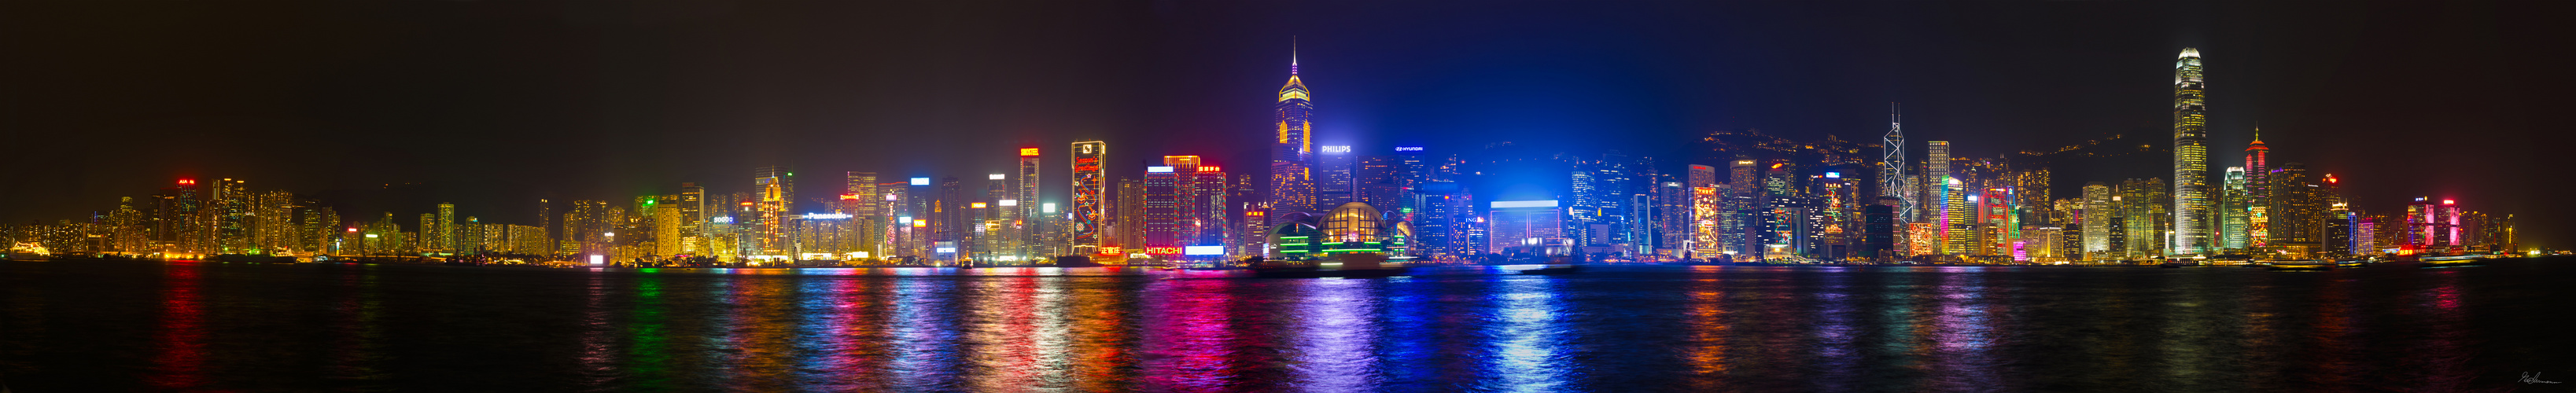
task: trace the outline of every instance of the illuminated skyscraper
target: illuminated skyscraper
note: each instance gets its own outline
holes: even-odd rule
[[[536,245],[535,249],[519,251],[523,253],[545,255],[557,252],[556,243],[558,228],[554,226],[554,217],[552,213],[550,200],[540,198],[538,209],[538,230],[543,232],[535,236],[540,237],[543,244]],[[335,219],[333,225],[337,225]]]
[[[1167,156],[1165,165],[1147,167],[1144,176],[1143,212],[1145,216],[1143,222],[1145,237],[1142,252],[1160,258],[1171,258],[1180,255],[1185,241],[1183,213],[1187,208],[1184,204],[1185,187],[1181,170],[1168,164],[1175,157]]]
[[[1105,194],[1106,178],[1103,171],[1106,155],[1105,143],[1099,141],[1073,142],[1071,152],[1072,221],[1068,229],[1071,233],[1072,253],[1076,255],[1091,255],[1096,253],[1103,242],[1103,227],[1108,224]]]
[[[1733,160],[1729,170],[1728,182],[1721,188],[1718,224],[1722,229],[1719,235],[1721,249],[1740,258],[1750,255],[1757,255],[1760,251],[1749,232],[1758,231],[1754,214],[1764,190],[1757,174],[1758,161],[1746,159]]]
[[[1189,237],[1183,246],[1224,246],[1229,230],[1228,197],[1227,176],[1220,167],[1203,163],[1194,167],[1192,172],[1183,181],[1189,183],[1186,206],[1188,210],[1183,213],[1191,221]]]
[[[644,211],[639,213],[649,218],[650,228],[638,228],[650,230],[651,236],[650,253],[653,258],[666,258],[683,253],[684,235],[681,229],[682,220],[677,195],[653,200]]]
[[[1936,240],[1947,237],[1950,224],[1949,215],[1954,207],[1948,187],[1951,178],[1950,167],[1950,145],[1948,141],[1927,141],[1927,152],[1922,182],[1919,188],[1923,195],[1917,198],[1918,214],[1921,221],[1934,224],[1938,233],[1932,235]]]
[[[1145,226],[1147,217],[1145,200],[1147,193],[1145,183],[1142,179],[1126,178],[1119,179],[1117,192],[1115,196],[1117,204],[1114,220],[1111,230],[1115,237],[1115,245],[1121,247],[1117,255],[1128,255],[1142,252],[1145,246]]]
[[[988,183],[980,205],[985,209],[975,212],[978,216],[973,232],[976,247],[972,254],[980,261],[995,261],[1006,256],[1017,257],[1021,239],[1016,227],[1011,225],[1019,220],[1018,201],[1015,196],[1017,192],[1008,174],[987,174]]]
[[[1568,174],[1569,196],[1567,210],[1568,216],[1564,223],[1566,227],[1563,232],[1568,237],[1577,241],[1576,246],[1591,246],[1599,236],[1593,232],[1592,226],[1597,225],[1603,219],[1600,204],[1602,191],[1591,171],[1577,169]],[[1582,160],[1578,159],[1572,163],[1577,168],[1582,168],[1586,166]]]
[[[2269,214],[2269,223],[2271,243],[2277,246],[2299,247],[2312,252],[2321,248],[2326,215],[2331,203],[2322,178],[2307,172],[2306,166],[2298,162],[2286,162],[2273,171],[2270,181],[2273,189],[2273,207]]]
[[[460,247],[456,240],[459,232],[455,218],[455,205],[448,203],[437,204],[437,219],[435,228],[423,227],[424,235],[430,238],[435,250],[446,252],[454,252],[471,247]]]
[[[2273,203],[2274,188],[2271,182],[2273,169],[2268,161],[2268,147],[2260,140],[2260,129],[2255,129],[2254,139],[2245,150],[2245,188],[2244,213],[2247,223],[2243,231],[2246,247],[2263,247],[2269,245],[2271,238],[2269,223],[2274,208]]]
[[[1943,254],[1964,255],[1976,253],[1978,236],[1976,232],[1978,213],[1974,203],[1978,199],[1972,194],[1978,190],[1971,187],[1957,177],[1944,177],[1941,190],[1943,203],[1945,207],[1942,213],[1943,235]]]
[[[1351,150],[1351,146],[1322,146],[1320,154],[1312,169],[1317,191],[1318,211],[1359,200],[1356,196],[1357,188],[1354,172],[1357,157]]]
[[[1042,203],[1040,189],[1042,182],[1040,175],[1040,149],[1036,147],[1018,148],[1017,174],[1012,179],[1015,192],[1014,201],[1017,209],[1013,221],[1003,223],[1012,229],[1015,246],[1009,253],[1025,258],[1049,254],[1043,246],[1046,242],[1042,235],[1045,231],[1041,214]]]
[[[1907,193],[1905,168],[1908,164],[1904,151],[1905,139],[1901,131],[1901,112],[1892,109],[1890,116],[1890,130],[1883,136],[1882,145],[1883,154],[1880,163],[1880,191],[1878,195],[1899,198],[1894,217],[1910,217],[1914,206],[1911,201],[1915,196]]]
[[[1878,260],[1891,260],[1903,255],[1896,255],[1896,227],[1899,223],[1896,212],[1904,203],[1900,197],[1883,195],[1872,198],[1872,202],[1863,208],[1862,238],[1859,256]]]
[[[930,241],[936,244],[945,243],[947,246],[933,246],[934,250],[941,248],[949,248],[946,257],[965,254],[968,248],[972,248],[969,243],[974,226],[970,221],[977,219],[970,211],[972,197],[965,192],[959,179],[954,176],[943,176],[937,182],[936,199],[930,203],[933,220],[930,227],[935,231]]]
[[[1726,203],[1725,185],[1717,182],[1717,170],[1711,165],[1690,165],[1686,183],[1692,193],[1690,235],[1687,246],[1681,248],[1691,253],[1687,258],[1698,259],[1714,258],[1727,252],[1724,233],[1733,226],[1724,223],[1730,214],[1724,210]]]
[[[2168,254],[2196,254],[2208,252],[2211,203],[2207,181],[2209,165],[2201,57],[2195,48],[2184,48],[2175,63],[2174,102],[2174,175],[2172,186],[2174,236]]]
[[[157,198],[153,228],[154,241],[163,247],[165,253],[198,253],[201,245],[197,240],[202,228],[197,221],[200,204],[197,182],[193,179],[178,179],[174,187],[164,188]]]
[[[760,255],[786,255],[791,243],[785,221],[791,211],[793,199],[792,173],[779,166],[757,167],[754,172],[754,184],[757,195],[754,202],[757,224],[757,249]]]
[[[872,257],[883,255],[882,244],[886,243],[885,235],[886,218],[879,214],[881,204],[886,202],[880,194],[877,172],[845,172],[845,183],[843,192],[837,197],[841,204],[836,211],[850,216],[842,221],[840,229],[844,238],[841,252],[868,252]]]
[[[209,198],[209,208],[202,210],[204,217],[200,222],[210,226],[205,232],[211,236],[210,246],[204,252],[222,254],[243,253],[249,248],[249,237],[247,220],[250,216],[249,208],[252,203],[244,181],[227,178],[215,183]]]
[[[2249,212],[2248,175],[2244,167],[2229,166],[2225,168],[2222,176],[2221,197],[2215,212],[2217,223],[2215,246],[2224,249],[2244,249],[2248,247],[2247,229],[2249,224]]]
[[[2322,220],[2321,240],[2322,246],[2321,253],[2327,256],[2341,256],[2356,255],[2354,230],[2357,219],[2346,203],[2337,202],[2331,204]]]
[[[2123,225],[2122,258],[2127,259],[2158,256],[2166,249],[2167,232],[2172,229],[2168,210],[2170,193],[2163,179],[2127,179],[2118,189],[2113,201],[2121,207]]]
[[[677,206],[677,229],[679,233],[680,252],[695,255],[708,255],[706,228],[706,197],[704,188],[691,183],[682,183]]]
[[[1694,214],[1694,194],[1691,188],[1674,176],[1668,175],[1656,175],[1656,203],[1657,224],[1654,247],[1664,256],[1678,257],[1690,251],[1686,246],[1692,238]]]
[[[1294,210],[1309,210],[1318,204],[1315,187],[1307,162],[1313,150],[1311,115],[1314,108],[1309,92],[1298,76],[1298,66],[1292,51],[1292,64],[1288,80],[1279,91],[1274,114],[1275,134],[1271,167],[1271,187],[1267,200],[1273,205],[1272,220],[1281,219]]]

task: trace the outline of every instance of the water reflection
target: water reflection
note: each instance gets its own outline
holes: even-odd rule
[[[1998,367],[2001,363],[1990,351],[1997,343],[1998,335],[1993,331],[1991,309],[1985,301],[1988,289],[1982,285],[1985,276],[1974,274],[1948,274],[1942,276],[1942,283],[1934,288],[1932,309],[1938,313],[1930,320],[1931,328],[1924,338],[1934,345],[1930,352],[1928,371],[1931,390],[1954,391],[1997,388],[2001,382]],[[1986,269],[1982,267],[1950,267],[1956,271]]]
[[[1151,318],[1141,344],[1145,353],[1143,377],[1155,390],[1198,391],[1224,391],[1240,389],[1239,365],[1231,357],[1238,332],[1233,328],[1231,311],[1235,301],[1231,290],[1237,280],[1171,280],[1162,282],[1142,293],[1143,312]]]
[[[2467,366],[2473,354],[2467,350],[2473,337],[2466,324],[2467,318],[2462,308],[2461,269],[2438,269],[2430,272],[2425,288],[2411,295],[2409,301],[2415,304],[2411,324],[2419,329],[2423,339],[2415,342],[2413,356],[2404,358],[2410,375],[2417,384],[2408,390],[2421,391],[2463,391],[2469,389],[2469,382],[2482,373]]]
[[[1133,288],[1110,281],[1087,280],[1068,283],[1065,288],[1070,292],[1062,301],[1069,303],[1070,324],[1065,327],[1071,340],[1071,349],[1067,354],[1075,380],[1072,387],[1079,391],[1117,391],[1136,390],[1133,370],[1139,367],[1135,352],[1128,350],[1137,346],[1137,329],[1134,313],[1136,292]]]
[[[2362,370],[2360,346],[2355,342],[2356,326],[2353,293],[2358,279],[2329,279],[2318,292],[2317,306],[2313,313],[2315,321],[2307,337],[2313,341],[2316,356],[2293,360],[2311,362],[2310,366],[2321,369],[2316,372],[2299,373],[2313,386],[2334,390],[2352,391],[2359,390],[2355,379]]]
[[[1378,280],[1315,280],[1299,282],[1302,291],[1294,303],[1299,306],[1292,326],[1298,333],[1292,344],[1297,354],[1291,360],[1297,387],[1302,390],[1320,392],[1344,392],[1377,390],[1382,382],[1373,344],[1377,341],[1377,326],[1371,320],[1378,299],[1371,288],[1383,282]]]
[[[1034,341],[1036,277],[1024,276],[972,280],[966,304],[970,311],[966,322],[967,360],[973,367],[972,391],[992,391],[1043,387],[1037,374],[1047,371],[1036,368],[1040,349]]]
[[[2515,388],[2505,367],[2541,362],[2539,355],[2576,352],[2571,340],[2508,336],[2547,328],[2530,315],[2544,306],[2495,301],[2566,297],[2553,278],[2576,273],[2576,265],[2457,269],[2361,269],[2304,275],[2229,269],[2086,269],[1921,267],[1608,267],[1568,277],[1496,275],[1485,269],[1454,269],[1405,278],[1353,280],[1242,279],[1219,274],[1089,275],[1078,269],[765,269],[499,270],[388,265],[278,266],[167,263],[80,278],[84,270],[0,262],[0,348],[7,348],[11,387],[26,391],[208,390],[855,391],[1542,391],[2362,390],[2447,391]],[[69,379],[62,373],[100,364],[121,365]]]
[[[201,276],[205,267],[198,261],[169,262],[165,267],[158,330],[155,338],[156,348],[148,381],[152,386],[166,390],[197,388],[208,383],[206,366],[208,333],[204,326],[205,322]]]
[[[602,386],[613,382],[620,372],[614,365],[616,361],[613,341],[618,339],[607,308],[608,292],[603,275],[590,275],[583,291],[579,341],[580,348],[579,361],[585,385]]]
[[[893,361],[884,369],[895,391],[949,391],[962,390],[958,367],[956,339],[950,321],[955,321],[957,305],[953,303],[957,282],[952,280],[902,280],[897,283],[894,318],[889,319],[887,329],[894,332],[888,346],[893,348]]]
[[[628,390],[660,391],[669,388],[670,370],[673,362],[667,300],[662,276],[657,269],[644,269],[633,280],[632,306],[626,317],[624,333],[627,347],[624,353],[623,379],[619,385]]]
[[[1730,326],[1726,309],[1722,304],[1726,296],[1725,287],[1721,281],[1723,268],[1716,266],[1693,266],[1685,300],[1688,304],[1684,327],[1690,336],[1688,349],[1683,356],[1692,376],[1690,387],[1699,391],[1713,391],[1723,387],[1728,364]]]
[[[1490,355],[1483,373],[1488,378],[1477,383],[1477,388],[1485,390],[1534,392],[1572,390],[1567,384],[1573,369],[1564,353],[1564,345],[1574,333],[1558,323],[1564,312],[1555,291],[1558,281],[1547,277],[1510,277],[1501,279],[1492,297],[1493,309],[1486,314],[1488,325],[1481,334],[1487,338]]]
[[[385,334],[381,321],[384,306],[375,265],[335,267],[340,277],[335,286],[337,300],[333,306],[331,358],[326,372],[327,378],[358,383],[370,383],[384,379],[387,375],[381,367],[383,339]]]
[[[867,374],[861,366],[870,352],[865,331],[869,329],[865,316],[871,307],[864,288],[868,281],[835,279],[803,280],[799,291],[806,321],[797,324],[799,341],[796,347],[795,376],[798,390],[825,391],[855,391],[868,389]]]
[[[1861,334],[1860,327],[1856,322],[1858,296],[1852,293],[1851,276],[1843,273],[1846,268],[1837,267],[1815,277],[1819,292],[1814,297],[1818,305],[1810,319],[1816,321],[1811,330],[1813,336],[1812,355],[1814,359],[1810,368],[1817,370],[1820,375],[1814,379],[1816,388],[1827,391],[1848,391],[1858,387],[1850,384],[1860,371],[1857,342]]]

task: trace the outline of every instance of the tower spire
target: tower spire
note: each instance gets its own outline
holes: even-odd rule
[[[1298,75],[1297,49],[1296,37],[1292,36],[1292,52],[1291,75]]]

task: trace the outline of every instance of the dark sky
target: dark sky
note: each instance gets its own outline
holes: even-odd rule
[[[809,197],[826,196],[840,171],[970,178],[1008,170],[1013,147],[1047,148],[1048,200],[1062,200],[1063,146],[1077,139],[1105,138],[1122,174],[1150,155],[1201,154],[1240,173],[1258,167],[1273,94],[1284,79],[1292,35],[1317,104],[1318,141],[1378,152],[1402,143],[1452,153],[1499,141],[1624,150],[1678,165],[1687,142],[1713,130],[1753,128],[1795,138],[1873,140],[1883,132],[1887,102],[1904,101],[1912,140],[1953,140],[1960,154],[1980,156],[2063,145],[2108,133],[2144,133],[2169,142],[2171,58],[2186,45],[2206,55],[2217,167],[2229,166],[2258,124],[2276,157],[2341,176],[2363,209],[2390,210],[2417,194],[2458,199],[2472,209],[2519,214],[2527,245],[2576,233],[2552,147],[2576,144],[2564,119],[2570,92],[2568,7],[2549,3],[2325,2],[1833,2],[1240,2],[661,2],[373,1],[308,3],[0,1],[0,159],[6,222],[72,218],[187,177],[248,179],[253,188],[348,196],[407,181],[490,222],[531,223],[534,198],[623,200],[697,181],[723,193],[747,189],[752,166],[793,165]],[[2158,166],[2086,170],[2137,177],[2170,176]],[[2059,177],[2059,183],[2117,179]]]

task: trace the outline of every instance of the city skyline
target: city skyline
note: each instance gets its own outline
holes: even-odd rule
[[[1129,177],[1142,167],[1124,167],[1138,164],[1136,159],[1163,155],[1206,155],[1211,163],[1247,168],[1258,162],[1243,152],[1248,144],[1218,143],[1212,141],[1187,142],[1191,137],[1177,138],[1181,146],[1158,136],[1200,134],[1252,134],[1251,128],[1226,126],[1259,121],[1245,119],[1204,120],[1206,118],[1235,118],[1187,111],[1152,111],[1127,117],[1199,118],[1191,121],[1205,124],[1178,128],[1205,128],[1203,131],[1173,129],[1174,127],[1146,127],[1135,131],[1050,130],[1047,127],[1016,127],[1030,130],[1017,138],[980,138],[994,141],[981,143],[1006,145],[997,149],[973,147],[974,143],[929,148],[877,148],[879,150],[921,151],[929,156],[886,153],[878,165],[834,163],[831,154],[798,154],[796,150],[812,151],[786,141],[811,137],[791,137],[771,142],[781,146],[770,152],[713,150],[693,153],[651,153],[663,149],[617,141],[616,138],[549,140],[539,135],[538,146],[583,147],[604,146],[603,150],[635,150],[645,155],[691,155],[662,162],[654,159],[591,159],[544,160],[543,156],[491,160],[527,163],[541,170],[457,170],[447,174],[425,175],[421,167],[475,168],[480,165],[467,158],[481,153],[458,149],[445,158],[459,162],[451,165],[406,164],[440,158],[429,153],[435,151],[401,147],[386,157],[385,171],[352,171],[346,165],[299,166],[294,159],[248,157],[229,160],[165,161],[167,158],[149,157],[81,168],[78,179],[71,181],[78,189],[63,196],[31,196],[26,202],[0,213],[8,222],[23,223],[35,219],[50,222],[91,211],[102,211],[116,196],[140,196],[175,179],[237,178],[252,182],[258,190],[286,190],[333,199],[372,199],[363,197],[330,197],[367,191],[351,184],[420,184],[411,190],[448,195],[428,197],[427,203],[403,202],[393,207],[354,207],[340,212],[355,221],[381,209],[407,218],[412,212],[425,212],[439,202],[452,202],[466,210],[455,215],[490,217],[535,217],[534,211],[518,200],[546,198],[560,200],[604,199],[611,201],[637,194],[674,194],[683,182],[713,185],[713,191],[724,192],[735,183],[729,176],[692,175],[703,171],[738,173],[739,168],[778,164],[816,173],[840,173],[842,171],[871,171],[885,174],[887,178],[973,176],[979,173],[1016,173],[1010,160],[957,158],[980,157],[983,150],[1008,150],[1029,146],[1059,149],[1076,140],[1104,140],[1123,154],[1107,161],[1113,179]],[[1962,109],[1964,103],[1921,94],[1879,94],[1864,100],[1850,96],[1822,99],[1822,101],[1869,101],[1868,108],[1843,108],[1850,105],[1818,105],[1759,115],[1769,120],[1698,121],[1699,125],[1682,127],[1621,127],[1619,124],[1635,120],[1561,121],[1556,125],[1522,130],[1503,129],[1494,133],[1459,132],[1462,129],[1474,129],[1470,122],[1420,132],[1390,131],[1384,126],[1357,123],[1386,122],[1384,113],[1406,111],[1409,108],[1459,106],[1459,102],[1477,102],[1476,99],[1423,96],[1406,102],[1391,102],[1389,94],[1372,83],[1382,81],[1386,71],[1371,71],[1389,64],[1416,64],[1420,59],[1391,55],[1366,55],[1371,50],[1386,50],[1356,43],[1364,40],[1341,37],[1321,40],[1320,44],[1327,56],[1318,56],[1318,36],[1333,38],[1336,32],[1301,32],[1282,36],[1302,36],[1287,55],[1291,63],[1304,66],[1304,72],[1345,73],[1349,79],[1316,76],[1332,82],[1320,86],[1332,99],[1325,106],[1330,114],[1319,118],[1314,134],[1319,140],[1308,141],[1311,145],[1354,146],[1364,150],[1382,150],[1396,146],[1429,146],[1434,151],[1454,153],[1473,150],[1486,142],[1548,143],[1565,145],[1565,151],[1578,154],[1596,154],[1607,150],[1620,150],[1631,155],[1667,158],[1664,171],[1675,171],[1689,163],[1674,159],[1690,157],[1656,141],[1686,140],[1709,132],[1751,128],[1790,136],[1794,140],[1820,140],[1825,134],[1858,141],[1874,140],[1887,131],[1882,125],[1858,128],[1797,126],[1800,123],[1876,123],[1877,112],[1889,101],[1911,102],[1915,125],[1906,130],[1910,141],[1958,141],[1959,157],[1986,157],[2013,152],[2076,144],[2097,134],[2122,133],[2119,121],[2078,121],[2105,124],[2090,128],[2101,131],[2092,133],[2070,132],[2019,138],[2010,135],[2031,132],[2028,127],[1995,127],[1982,133],[1958,120],[1965,113],[1991,112],[1992,108]],[[2322,154],[2329,151],[2367,151],[2351,149],[2351,144],[2334,135],[2367,135],[2262,121],[2281,117],[2262,107],[2263,100],[2228,100],[2229,89],[2266,89],[2264,86],[2299,84],[2279,82],[2287,72],[2267,72],[2264,63],[2285,56],[2261,54],[2258,51],[2213,49],[2209,77],[2216,86],[2236,86],[2212,90],[2214,104],[2209,144],[2222,150],[2207,159],[2228,164],[2242,159],[2226,146],[2240,146],[2252,140],[2250,123],[2263,122],[2272,132],[2264,136],[2287,153],[2279,161],[2307,161],[2316,171],[2352,180],[2362,190],[2356,190],[2356,205],[2381,212],[2403,207],[2405,197],[2421,196],[2479,202],[2482,208],[2526,214],[2523,222],[2532,235],[2526,237],[2539,244],[2549,238],[2556,224],[2540,217],[2551,217],[2555,208],[2515,195],[2515,183],[2507,181],[2466,182],[2495,174],[2461,173],[2458,176],[2421,176],[2420,168],[2373,172],[2370,165],[2354,163],[2347,156],[2369,154]],[[2058,195],[2069,194],[2068,182],[2113,181],[2130,177],[2160,177],[2152,174],[2152,168],[2114,168],[2107,171],[2127,173],[2126,175],[2083,174],[2089,168],[2060,168]],[[1291,37],[1269,37],[1268,34],[1239,34],[1260,37],[1260,42],[1228,42],[1229,49],[1212,58],[1280,58],[1279,44],[1266,42]],[[2132,48],[2102,49],[2115,55],[2093,55],[2099,57],[2140,58],[2146,53],[2171,53],[2174,47],[2244,48],[2242,43],[2227,40],[2199,40],[2205,43],[2159,46],[2134,45]],[[204,141],[206,137],[148,138],[137,143],[155,150],[189,150],[193,140],[197,145],[226,146],[238,142]],[[1571,129],[1634,129],[1639,132],[1614,132],[1601,140],[1549,140],[1545,136]],[[1229,97],[1226,106],[1246,106],[1236,104],[1261,98],[1246,91],[1194,86],[1188,94]],[[2128,65],[2068,72],[2066,74],[2123,76],[2109,78],[2143,80],[2137,71],[2143,68]],[[10,174],[15,184],[66,184],[53,173],[14,171]],[[359,140],[353,138],[350,142],[335,142],[337,134],[300,131],[319,141],[317,146],[363,152]],[[1048,177],[1049,183],[1040,188],[1042,198],[1057,203],[1071,202],[1059,177]],[[1522,69],[1466,68],[1471,74],[1503,72],[1499,75],[1550,69],[1581,69],[1580,64],[1561,64]],[[1556,26],[1558,30],[1609,36],[1634,33],[1632,30]],[[560,182],[531,182],[502,172],[552,173],[547,178],[564,179]],[[58,125],[67,117],[55,115],[32,116],[19,124]],[[626,191],[603,191],[593,178],[651,179],[610,181],[609,183],[635,182],[617,187]],[[536,164],[530,161],[586,161],[591,168],[565,167],[566,164]],[[753,165],[685,165],[686,162],[756,161]],[[48,105],[73,105],[81,102],[71,99],[68,104],[20,102],[20,108],[46,108]],[[85,136],[48,136],[76,145],[89,142]],[[489,148],[502,151],[527,147],[498,144],[486,137],[482,145],[504,145]],[[43,160],[51,152],[39,151],[12,160]],[[1063,168],[1059,154],[1048,157],[1042,166]],[[2266,95],[2320,94],[2306,92],[2285,92],[2275,86]],[[849,147],[836,149],[875,156],[869,148]],[[1530,54],[1537,64],[1550,65],[1541,51]],[[1254,69],[1221,71],[1225,75],[1257,74]],[[1801,117],[1833,117],[1835,120],[1818,122],[1814,120],[1782,120]],[[1585,113],[1587,107],[1558,107],[1562,112]],[[1275,65],[1267,71],[1274,87],[1278,78]],[[1231,81],[1227,85],[1258,85],[1250,80]],[[2244,53],[2248,60],[2233,60],[2228,53]],[[1566,48],[1541,45],[1537,49],[1562,51]],[[1718,111],[1759,112],[1753,109],[1718,109]],[[1748,108],[1777,107],[1778,104],[1748,105]],[[2145,136],[2141,132],[2126,132],[2131,139]],[[464,132],[469,146],[476,132]],[[2210,173],[2229,165],[2208,165]],[[543,224],[539,222],[501,221],[512,224]],[[1243,113],[1238,107],[1215,112]],[[2042,110],[2012,110],[2011,113],[2043,112]],[[2130,107],[2115,112],[2142,112]],[[356,123],[382,122],[360,118]],[[867,146],[869,143],[842,143],[853,146]],[[833,115],[835,117],[866,117],[862,115]],[[587,153],[572,153],[566,157],[580,157]],[[809,191],[794,197],[813,197]],[[620,170],[633,163],[636,170]],[[1996,65],[2002,62],[1980,62],[1981,65]],[[180,135],[145,132],[143,135]],[[829,184],[814,191],[836,188]],[[2500,172],[2523,170],[2504,167]],[[2474,135],[2481,130],[2459,131]],[[247,137],[269,135],[252,132]],[[2325,92],[2342,86],[2326,86]],[[803,202],[792,197],[786,203]],[[711,135],[710,140],[728,139]],[[1569,34],[1569,37],[1583,37],[1584,34]],[[2246,109],[2225,109],[2231,107],[2251,107]],[[2326,85],[2309,80],[2310,85]],[[2152,128],[2139,128],[2138,131],[2152,130]]]

